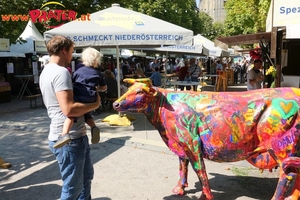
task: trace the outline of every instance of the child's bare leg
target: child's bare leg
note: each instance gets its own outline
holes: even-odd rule
[[[92,118],[88,118],[88,120],[87,118],[85,122],[92,128],[96,126],[95,123],[94,119]]]
[[[71,139],[69,135],[70,130],[72,126],[74,123],[74,118],[66,118],[66,120],[64,122],[62,133],[59,137],[57,141],[53,146],[55,148],[59,148],[65,145],[71,141]]]
[[[61,135],[63,136],[69,133],[72,126],[73,126],[74,122],[74,118],[66,118],[66,120],[64,122],[62,133]]]
[[[91,128],[91,143],[94,144],[98,143],[100,139],[100,129],[97,127],[93,118],[86,118],[86,121],[85,121]]]

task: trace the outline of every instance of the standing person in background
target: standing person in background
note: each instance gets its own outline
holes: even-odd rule
[[[180,60],[179,67],[179,71],[178,73],[179,81],[184,81],[185,78],[188,73],[188,70],[189,64],[188,60],[184,61],[183,59],[181,62]],[[181,91],[183,91],[185,86],[181,85],[179,87]],[[191,88],[190,86],[186,86],[186,90],[190,90]]]
[[[113,72],[115,67],[111,60],[108,60],[107,65],[107,69],[108,69]]]
[[[234,65],[233,63],[234,78],[234,84],[237,84],[238,83],[238,79],[241,71],[241,67],[237,61]],[[240,82],[241,84],[241,79]]]
[[[160,64],[161,66],[159,59],[154,59],[154,60],[151,66],[153,72],[154,72],[156,67],[160,68]]]
[[[211,57],[208,57],[208,59],[206,63],[206,68],[207,74],[211,74],[212,73],[211,70],[212,61]]]
[[[130,66],[128,62],[129,61],[125,61],[125,63],[123,63],[122,67],[121,71],[122,69],[122,73],[123,77],[126,77],[126,75],[130,74]]]
[[[109,70],[105,70],[104,75],[105,81],[107,85],[106,96],[108,98],[117,98],[118,96],[118,90],[117,81],[113,73]]]
[[[116,78],[114,74],[109,70],[105,70],[104,75],[105,81],[107,85],[106,96],[106,98],[118,98],[118,86]],[[106,101],[105,103],[109,106],[109,110],[113,109],[112,108],[112,104],[111,101]]]
[[[221,72],[223,70],[223,66],[220,60],[217,60],[216,65],[216,71],[220,70]]]
[[[119,69],[120,80],[123,80],[123,76],[122,63],[119,63],[119,67],[120,71]],[[114,72],[114,74],[117,81],[118,79],[118,71],[117,67],[115,67]]]
[[[262,61],[260,59],[256,59],[255,61],[254,59],[254,65],[252,69],[250,70],[249,71],[247,75],[247,90],[251,90],[260,89],[262,88],[262,83],[264,79],[264,77],[261,71],[262,65]]]
[[[191,81],[194,82],[199,82],[199,78],[202,74],[202,72],[201,67],[196,64],[196,60],[195,58],[191,58],[190,61],[190,65],[188,69],[188,73],[191,77]],[[197,85],[194,85],[193,88],[194,91],[197,91]]]
[[[247,59],[245,58],[247,57],[244,57],[242,62],[241,69],[241,83],[245,83],[245,78],[247,74],[247,71],[249,63]]]
[[[68,38],[61,36],[55,36],[46,44],[50,57],[49,64],[46,65],[39,79],[39,83],[44,103],[47,109],[48,115],[51,120],[49,133],[48,137],[49,141],[49,147],[55,156],[58,162],[59,168],[63,183],[60,198],[62,200],[86,199],[91,199],[91,182],[93,178],[94,171],[90,155],[90,148],[86,131],[84,118],[84,114],[97,108],[100,103],[100,98],[98,94],[96,97],[96,101],[92,103],[80,103],[74,101],[72,80],[70,74],[66,68],[70,63],[72,59],[72,54],[74,50],[74,43]],[[53,148],[53,146],[62,132],[64,122],[67,117],[77,117],[77,121],[72,127],[70,132],[71,140],[69,144],[57,149]]]
[[[162,85],[161,80],[161,75],[159,69],[159,67],[156,67],[155,70],[150,77],[150,79],[151,79],[154,86],[158,87]]]

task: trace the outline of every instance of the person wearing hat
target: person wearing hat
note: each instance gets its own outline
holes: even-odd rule
[[[261,71],[260,69],[262,68],[262,60],[258,59],[256,59],[255,61],[254,59],[254,64],[252,69],[250,70],[249,71],[247,75],[247,88],[248,92],[250,90],[261,89],[263,80],[264,80],[264,76]]]

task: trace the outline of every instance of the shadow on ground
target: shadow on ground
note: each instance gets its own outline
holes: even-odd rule
[[[48,132],[29,132],[25,130],[21,131],[17,131],[12,129],[6,129],[2,128],[0,131],[0,152],[2,152],[1,157],[5,158],[6,161],[11,163],[12,167],[8,170],[0,170],[0,199],[29,200],[41,197],[45,200],[59,199],[61,188],[61,180],[58,167],[55,158],[48,148],[47,136]],[[123,146],[126,140],[131,137],[123,137],[118,139],[111,139],[104,142],[93,145],[91,145],[91,156],[93,164],[112,154]],[[109,143],[119,144],[117,145],[109,145]],[[103,200],[108,200],[108,198],[99,198]],[[101,148],[101,151],[92,150]]]
[[[214,199],[220,199],[233,200],[244,197],[247,197],[259,200],[271,199],[275,191],[278,180],[277,178],[264,178],[241,176],[231,176],[214,173],[209,174],[215,177],[209,179],[210,186],[213,192]],[[190,195],[202,190],[199,182],[195,182],[195,189],[186,189],[186,196],[182,196],[172,195],[164,197],[164,200],[196,200],[201,196]]]

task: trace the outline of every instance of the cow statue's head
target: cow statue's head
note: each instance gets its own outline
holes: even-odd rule
[[[147,78],[142,78],[144,79],[124,79],[124,82],[126,82],[133,85],[129,87],[127,92],[121,96],[118,100],[116,100],[113,104],[114,109],[120,112],[126,111],[133,112],[142,112],[146,110],[149,106],[154,98],[157,94],[157,92],[156,88],[153,88],[151,79]]]

